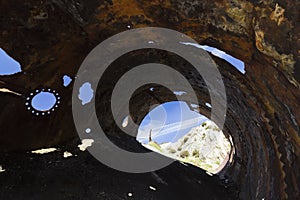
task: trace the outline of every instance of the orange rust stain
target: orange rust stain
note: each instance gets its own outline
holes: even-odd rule
[[[257,50],[264,51],[264,48],[262,42],[263,44],[264,36],[264,32],[260,30],[258,30],[255,32],[256,40],[256,47],[259,49]]]
[[[152,1],[150,5],[147,1],[147,7],[145,7],[141,8],[138,4],[138,2],[134,0],[113,0],[113,1],[112,5],[102,5],[98,7],[98,13],[96,17],[95,17],[98,21],[102,21],[106,22],[109,18],[111,20],[110,21],[106,23],[97,23],[98,28],[99,27],[107,27],[108,24],[112,24],[118,21],[119,20],[123,20],[130,19],[130,16],[143,16],[145,20],[147,20],[151,22],[153,22],[152,18],[147,17],[144,11],[144,9],[145,9],[153,4],[153,2]],[[143,25],[137,25],[140,27],[145,27],[146,25],[141,24]],[[134,24],[135,26],[136,28],[136,24]]]
[[[145,8],[146,10],[146,7],[141,8],[138,4],[138,2],[134,0],[113,0],[113,4],[110,10],[116,14],[116,16],[135,16],[140,15],[144,16],[144,18],[150,21],[154,21],[152,19],[147,17],[144,11]],[[159,2],[156,1],[149,1],[151,2],[147,2],[147,7],[148,7],[156,3],[157,2],[159,5]]]
[[[123,15],[143,15],[144,13],[144,11],[138,6],[136,1],[134,0],[113,0],[113,6],[112,6],[114,11],[118,14],[122,16]]]

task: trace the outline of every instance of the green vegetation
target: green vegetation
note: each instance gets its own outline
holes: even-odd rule
[[[168,143],[158,144],[153,141],[149,142],[146,146],[148,145],[150,149],[158,152],[164,155],[185,163],[189,163],[205,170],[209,173],[216,173],[220,168],[221,163],[223,163],[230,151],[231,147],[230,143],[216,124],[211,121],[207,121],[198,126],[194,128],[186,135],[180,139],[176,142],[172,143]]]
[[[149,144],[149,145],[153,147],[159,151],[162,152],[161,146],[155,142],[154,141],[150,141]]]

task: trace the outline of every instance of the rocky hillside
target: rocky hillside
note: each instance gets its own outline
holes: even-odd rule
[[[185,163],[189,163],[199,167],[205,170],[210,173],[216,173],[221,170],[228,161],[229,155],[231,149],[231,145],[222,132],[214,122],[209,120],[194,128],[183,137],[177,141],[173,143],[165,143],[159,144],[155,142],[155,138],[147,144],[142,144],[147,148],[153,151],[158,152],[164,155],[180,161]]]

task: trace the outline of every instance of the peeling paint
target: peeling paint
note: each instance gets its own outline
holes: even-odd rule
[[[65,158],[73,156],[73,154],[67,151],[65,151],[63,157]]]
[[[152,186],[149,186],[149,190],[150,189],[154,191],[156,191],[156,188]]]
[[[92,139],[83,139],[82,142],[82,144],[78,145],[78,147],[81,151],[85,151],[88,147],[92,146],[92,143],[94,143],[94,140]]]
[[[0,173],[3,172],[7,171],[2,167],[2,166],[1,164],[0,167]]]
[[[46,149],[42,149],[31,151],[31,153],[38,154],[45,154],[50,153],[58,150],[55,148],[44,148]]]
[[[7,93],[16,94],[14,95],[21,96],[21,94],[10,90],[5,88],[0,88],[0,92]]]

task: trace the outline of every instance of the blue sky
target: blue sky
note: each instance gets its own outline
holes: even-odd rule
[[[137,140],[146,144],[148,141],[150,130],[152,130],[152,136],[153,140],[159,143],[168,142],[174,142],[176,141],[187,133],[188,133],[191,128],[198,126],[203,122],[207,120],[207,118],[197,112],[191,110],[185,102],[179,101],[173,101],[160,105],[155,108],[145,117],[140,126],[137,137]]]
[[[20,63],[19,63],[8,55],[4,50],[0,48],[0,75],[11,75],[16,73],[21,72],[21,67]]]
[[[152,136],[153,140],[159,143],[170,142],[174,142],[189,132],[193,127],[198,126],[206,120],[207,118],[196,112],[190,110],[190,108],[183,102],[170,102],[159,106],[148,114],[142,122],[137,136],[137,140],[143,143],[147,143],[150,131],[152,129]],[[201,45],[194,43],[186,43],[182,42],[183,45],[189,45],[206,50],[216,56],[227,61],[243,74],[245,74],[245,67],[244,62],[216,48],[210,47],[205,45]],[[184,94],[184,91],[174,91],[174,95],[180,95]],[[211,104],[207,103],[205,105],[211,108]]]
[[[196,43],[182,42],[181,43],[181,44],[194,46],[194,47],[203,49],[213,54],[213,55],[225,60],[235,67],[238,70],[243,74],[245,74],[245,67],[244,62],[228,54],[227,53],[216,48],[205,45],[201,45]]]
[[[57,100],[54,94],[50,92],[39,92],[39,93],[35,95],[32,99],[32,107],[39,111],[47,111],[51,109],[56,103]]]
[[[91,102],[92,99],[94,95],[94,92],[92,88],[90,83],[88,82],[85,83],[80,87],[78,97],[81,100],[82,104],[83,105],[84,105],[90,102]]]
[[[63,83],[64,87],[70,86],[68,85],[72,82],[72,78],[67,75],[64,75],[63,78]]]

